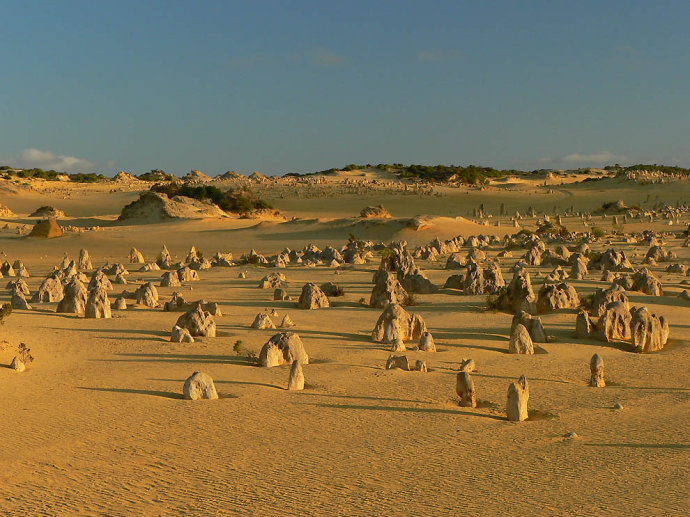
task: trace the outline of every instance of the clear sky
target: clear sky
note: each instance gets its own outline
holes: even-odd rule
[[[472,164],[524,168],[598,166],[608,163],[651,162],[690,166],[690,1],[363,1],[74,1],[0,1],[0,164],[110,173],[123,170],[139,173],[158,168],[180,175],[194,168],[212,175],[231,170],[272,174],[313,171],[353,163]]]

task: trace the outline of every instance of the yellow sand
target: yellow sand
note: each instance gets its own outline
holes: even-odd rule
[[[133,306],[108,320],[87,320],[55,313],[55,304],[34,304],[33,311],[16,311],[5,321],[0,364],[9,364],[20,342],[28,343],[36,359],[23,374],[0,368],[3,409],[0,421],[2,489],[0,513],[10,515],[685,515],[688,509],[690,396],[690,303],[679,300],[681,276],[663,273],[664,265],[653,268],[667,292],[659,299],[632,292],[631,305],[645,304],[671,322],[671,338],[664,352],[637,356],[621,345],[572,338],[576,311],[563,311],[542,316],[552,342],[541,345],[546,352],[532,356],[506,355],[511,314],[486,312],[485,296],[464,296],[447,291],[417,297],[419,305],[409,309],[423,316],[439,347],[437,353],[407,352],[410,360],[425,359],[430,373],[384,371],[388,348],[369,339],[380,310],[361,307],[359,299],[368,298],[377,261],[335,273],[330,267],[287,267],[288,291],[296,299],[304,282],[337,281],[347,292],[328,309],[302,312],[290,302],[272,302],[272,290],[256,289],[259,278],[272,270],[254,266],[200,271],[201,281],[178,288],[158,288],[163,302],[177,289],[190,301],[202,298],[219,303],[224,316],[216,318],[219,336],[187,344],[169,344],[170,330],[180,314]],[[82,247],[88,249],[95,265],[125,261],[134,245],[152,262],[164,242],[177,260],[183,260],[192,243],[209,258],[217,251],[276,253],[286,247],[343,245],[349,235],[376,240],[406,239],[411,246],[455,235],[514,233],[507,217],[495,217],[502,225],[480,226],[471,213],[481,202],[495,215],[502,201],[509,212],[570,207],[593,210],[604,202],[624,199],[627,205],[688,200],[688,182],[649,186],[614,179],[560,186],[520,185],[519,190],[436,187],[431,195],[406,193],[397,187],[372,186],[367,192],[350,192],[342,182],[356,174],[341,175],[320,185],[295,187],[279,181],[252,185],[293,221],[284,223],[237,219],[123,225],[113,222],[122,206],[136,198],[142,186],[8,183],[0,191],[0,202],[18,214],[0,234],[0,247],[10,261],[21,258],[33,276],[27,280],[33,292],[66,252],[75,259]],[[313,362],[304,368],[306,391],[286,392],[289,367],[258,369],[232,350],[238,339],[246,351],[257,352],[274,331],[249,329],[254,316],[267,307],[291,316]],[[65,225],[102,227],[99,231],[69,232],[60,239],[40,240],[17,236],[16,227],[33,223],[25,215],[46,203],[66,211]],[[507,388],[523,373],[530,384],[530,420],[516,425],[503,419]],[[454,375],[465,356],[476,360],[475,382],[480,408],[458,408]],[[193,402],[181,400],[183,380],[198,369],[212,375],[221,400]],[[589,359],[596,351],[605,359],[607,388],[588,388]],[[363,222],[356,217],[364,206],[383,203],[395,219]],[[133,264],[127,287],[116,285],[112,295],[146,280],[157,281],[162,272],[140,273]],[[449,274],[440,263],[418,262],[436,284],[442,285]],[[582,296],[603,285],[597,270],[584,281],[572,281]],[[625,230],[681,230],[688,221],[679,226],[627,224]],[[687,265],[690,251],[676,238],[666,243]],[[639,263],[647,248],[614,242]],[[408,227],[411,217],[429,214],[428,227],[418,232]],[[530,267],[536,291],[551,268]],[[520,252],[502,262],[505,279]],[[566,218],[566,226],[581,230],[580,218]],[[595,223],[610,230],[611,218]]]

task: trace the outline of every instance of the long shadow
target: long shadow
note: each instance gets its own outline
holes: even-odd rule
[[[427,401],[405,399],[382,397],[365,396],[347,395],[340,395],[321,393],[310,393],[306,392],[303,394],[314,396],[334,398],[349,399],[358,399],[380,401],[400,402],[405,403],[433,404],[433,402]]]
[[[465,344],[449,343],[444,340],[443,342],[443,346],[457,348],[478,349],[492,351],[507,354],[508,352],[507,346],[506,348],[491,347],[487,346]],[[436,336],[436,334],[433,335]]]
[[[145,329],[123,329],[101,328],[87,328],[79,327],[78,329],[69,329],[86,332],[100,333],[111,332],[115,332],[123,334],[152,335],[160,337],[169,337],[169,332]],[[65,328],[57,327],[44,327],[50,330],[66,330]]]
[[[572,382],[564,380],[556,379],[550,379],[530,377],[529,376],[528,381],[535,380],[533,381],[552,382],[566,384],[577,384]],[[478,377],[496,378],[499,379],[515,380],[515,377],[484,374],[482,374],[475,372],[471,375]]]
[[[332,332],[317,330],[300,329],[296,331],[300,334],[307,335],[314,335],[318,337],[331,337],[338,338],[351,341],[356,341],[361,342],[372,343],[370,335],[365,335],[353,333],[337,332]]]
[[[173,399],[183,399],[183,395],[179,393],[163,391],[145,390],[122,388],[105,388],[83,387],[77,387],[77,389],[102,392],[122,393],[137,394],[154,396]]]
[[[349,409],[366,410],[383,411],[402,412],[425,413],[429,413],[448,414],[466,416],[472,416],[485,418],[502,421],[507,421],[507,419],[499,416],[447,409],[433,408],[413,408],[407,407],[385,406],[348,405],[344,404],[325,404],[309,404],[320,407],[338,409]]]
[[[623,443],[583,443],[583,445],[593,447],[602,447],[625,448],[637,448],[660,449],[671,449],[690,450],[690,444],[676,444],[672,443],[666,444]]]
[[[208,355],[188,354],[172,354],[118,353],[117,356],[128,357],[125,359],[96,359],[93,361],[106,362],[154,362],[177,363],[191,362],[203,364],[216,363],[224,364],[247,365],[253,366],[253,364],[247,357],[241,356]]]
[[[617,384],[608,384],[607,380],[607,387],[610,389],[617,389],[640,390],[653,390],[666,391],[673,392],[671,391],[684,392],[690,392],[690,388],[676,387],[652,387],[632,386],[628,386]]]

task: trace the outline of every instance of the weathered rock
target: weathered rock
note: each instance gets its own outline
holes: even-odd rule
[[[212,378],[208,374],[201,372],[194,372],[185,382],[183,388],[183,397],[187,400],[196,400],[203,399],[214,400],[219,398]]]
[[[398,356],[390,355],[386,363],[386,370],[395,369],[400,369],[406,371],[410,371],[409,363],[408,359],[406,355]]]
[[[65,233],[55,219],[37,221],[29,234],[29,237],[50,238],[62,237]]]
[[[597,337],[602,340],[608,342],[614,340],[628,339],[631,335],[631,316],[626,306],[620,302],[612,302],[606,306],[606,308],[598,320],[595,328]]]
[[[432,334],[427,331],[421,335],[418,346],[420,351],[436,352],[436,348],[434,340]]]
[[[632,279],[633,281],[632,290],[639,291],[652,296],[663,296],[663,291],[661,283],[646,267],[633,275]]]
[[[609,304],[613,302],[620,302],[628,309],[628,298],[623,288],[619,285],[614,285],[606,289],[597,289],[593,296],[590,312],[596,317],[600,316],[606,309]]]
[[[84,316],[86,311],[86,307],[88,295],[87,289],[82,282],[75,278],[74,278],[64,287],[64,297],[58,304],[56,312],[61,313],[69,313]]]
[[[285,287],[286,283],[286,276],[278,272],[274,272],[270,274],[263,277],[258,284],[258,288],[265,289],[275,289]]]
[[[286,314],[283,318],[281,323],[280,326],[282,328],[289,328],[295,326],[294,322],[292,320],[288,314]]]
[[[467,266],[467,272],[464,279],[463,286],[463,293],[470,295],[483,294],[484,290],[484,282],[483,269],[478,266],[476,262],[469,262]]]
[[[168,269],[173,262],[173,260],[166,246],[164,245],[156,260],[156,264],[163,269]]]
[[[644,306],[637,309],[633,308],[631,320],[631,331],[634,350],[639,353],[649,353],[661,350],[665,345],[668,339],[669,333],[669,327],[664,317],[659,317],[652,313]]]
[[[594,325],[590,319],[589,314],[585,311],[580,311],[577,316],[576,321],[576,326],[574,336],[577,338],[586,338],[590,337]]]
[[[511,281],[506,290],[500,294],[497,303],[498,307],[504,310],[508,310],[514,313],[520,310],[530,312],[536,299],[531,283],[529,272],[524,268],[517,268]]]
[[[59,302],[64,296],[64,292],[63,287],[59,279],[55,275],[51,275],[42,282],[37,292],[33,296],[31,301],[34,303],[42,303]]]
[[[113,301],[112,309],[117,310],[126,310],[127,306],[125,298],[122,296],[118,296],[114,302]]]
[[[399,333],[395,333],[395,335],[390,338],[390,342],[393,343],[390,350],[393,353],[401,353],[406,351],[406,347],[403,341],[399,336]],[[389,322],[390,325],[393,322]]]
[[[145,260],[143,255],[137,248],[133,247],[132,247],[129,253],[128,257],[129,263],[144,264]]]
[[[92,263],[90,257],[88,250],[81,248],[79,258],[77,264],[77,268],[80,270],[89,270],[93,269]]]
[[[446,288],[462,290],[464,286],[464,274],[455,274],[448,277],[443,287]]]
[[[330,303],[328,298],[324,292],[314,283],[306,283],[303,287],[298,303],[299,308],[310,310],[330,307]]]
[[[380,316],[372,333],[372,339],[377,342],[393,343],[392,339],[399,337],[404,341],[419,340],[422,334],[427,331],[426,325],[420,315],[408,313],[403,307],[398,304],[389,304],[385,308]],[[390,327],[396,329],[392,335],[390,331],[385,330]]]
[[[159,303],[159,299],[158,292],[155,286],[151,282],[147,282],[138,288],[135,292],[136,303],[142,305],[153,308],[158,307]]]
[[[251,323],[251,328],[260,329],[275,329],[276,327],[268,314],[264,313],[260,313],[256,315],[256,316],[252,324]]]
[[[302,365],[298,359],[294,359],[292,363],[289,376],[288,383],[288,390],[292,391],[296,391],[303,390],[305,385],[305,381],[303,372]]]
[[[404,271],[398,271],[397,274],[398,279],[407,293],[429,294],[437,292],[436,287],[429,279],[420,268],[415,267],[413,270]]]
[[[97,287],[89,292],[85,308],[85,312],[84,314],[86,318],[94,318],[98,319],[103,318],[111,318],[111,309],[108,297],[107,290],[101,287]]]
[[[511,383],[508,390],[506,407],[507,419],[510,421],[525,421],[528,417],[528,412],[529,388],[527,381],[524,375],[516,382]]]
[[[465,267],[466,262],[464,257],[459,253],[452,253],[448,258],[446,262],[445,269],[461,269]]]
[[[198,281],[199,277],[197,270],[192,269],[188,266],[184,266],[177,270],[177,276],[181,282],[185,282]]]
[[[590,386],[595,387],[605,387],[604,372],[604,361],[599,355],[595,353],[592,357],[590,361],[590,372],[591,370]]]
[[[105,273],[102,269],[97,269],[93,274],[91,278],[88,286],[88,290],[90,291],[97,288],[102,288],[108,290],[113,290],[112,284]]]
[[[214,318],[208,311],[204,311],[201,304],[198,304],[196,308],[187,312],[179,317],[176,323],[179,326],[188,330],[193,337],[201,336],[212,337],[216,337],[216,324]]]
[[[515,327],[519,324],[523,325],[527,330],[533,342],[543,343],[547,343],[547,336],[540,317],[530,315],[530,314],[524,311],[518,311],[513,317],[511,325],[511,335],[513,332]]]
[[[341,285],[332,282],[326,282],[319,287],[327,297],[339,297],[344,295],[344,291]]]
[[[13,292],[17,292],[22,294],[26,296],[30,295],[30,290],[25,280],[20,278],[13,280],[9,281],[5,287]]]
[[[426,373],[428,372],[428,368],[426,362],[420,359],[415,362],[415,368],[414,366],[415,371],[420,371],[418,372]]]
[[[182,285],[179,278],[177,272],[167,271],[161,277],[160,287],[178,287]]]
[[[468,358],[467,359],[463,359],[460,365],[460,372],[466,372],[470,373],[475,371],[476,368],[474,359]]]
[[[506,284],[501,271],[499,264],[495,262],[489,262],[483,270],[484,290],[485,293],[498,293]]]
[[[24,294],[18,291],[13,291],[11,299],[11,305],[13,309],[26,310],[31,310],[32,307],[30,306],[25,297]]]
[[[14,357],[10,365],[11,369],[18,373],[24,372],[26,369],[25,363],[18,357],[20,356],[14,356]]]
[[[286,290],[282,288],[277,288],[274,292],[273,299],[276,301],[289,301],[291,298],[288,294]]]
[[[365,219],[376,218],[391,218],[392,216],[390,212],[382,205],[375,206],[368,206],[361,210],[360,217]]]
[[[581,302],[575,288],[563,282],[558,284],[544,284],[540,290],[538,295],[537,306],[537,312],[544,313],[560,309],[564,309],[577,308]]]
[[[264,367],[270,367],[279,366],[285,364],[292,364],[296,359],[301,364],[309,364],[309,358],[304,348],[304,344],[296,333],[290,332],[282,332],[273,336],[269,340],[262,348],[260,352],[259,359],[260,365]]]
[[[456,394],[460,397],[459,406],[464,407],[476,407],[476,395],[474,383],[468,371],[461,371],[457,373],[456,384]]]
[[[518,323],[511,331],[509,346],[509,353],[516,354],[525,354],[529,355],[534,354],[534,348],[532,340],[527,330],[524,325]]]
[[[401,304],[407,299],[408,294],[400,283],[395,274],[381,270],[378,270],[376,277],[376,283],[372,291],[370,299],[370,307],[383,308],[388,304]]]
[[[193,343],[194,339],[188,330],[177,325],[175,325],[171,332],[171,336],[170,341],[180,343],[182,342],[187,343]]]

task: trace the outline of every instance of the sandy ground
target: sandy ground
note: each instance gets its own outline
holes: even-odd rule
[[[258,279],[273,270],[254,266],[200,271],[201,280],[180,289],[188,301],[203,298],[220,303],[219,336],[187,344],[170,344],[168,335],[179,314],[139,307],[117,312],[111,320],[89,320],[55,313],[55,304],[35,304],[33,311],[15,311],[3,324],[0,363],[9,364],[20,341],[28,343],[36,359],[23,374],[0,368],[3,399],[0,515],[413,515],[501,514],[506,515],[687,515],[690,462],[690,303],[678,299],[683,276],[664,273],[665,264],[653,268],[667,292],[661,298],[631,293],[631,305],[645,305],[671,322],[671,339],[664,351],[649,355],[632,354],[627,345],[572,338],[576,310],[560,311],[542,316],[550,341],[534,356],[507,355],[511,314],[487,311],[484,296],[463,296],[449,290],[417,297],[419,304],[409,309],[422,315],[436,340],[438,353],[408,352],[409,359],[424,358],[431,369],[427,374],[383,369],[389,350],[369,337],[381,310],[362,307],[358,299],[369,296],[379,260],[335,273],[331,267],[287,267],[288,291],[296,300],[304,282],[338,281],[347,293],[329,309],[302,311],[289,302],[272,302],[272,290],[257,289]],[[482,190],[440,187],[431,194],[415,194],[385,187],[355,193],[335,184],[313,187],[313,197],[299,197],[300,187],[262,184],[259,188],[284,215],[300,219],[283,224],[240,219],[121,225],[114,220],[121,207],[137,197],[136,189],[119,186],[12,186],[0,188],[0,201],[18,214],[0,234],[0,248],[10,261],[21,258],[32,275],[28,282],[33,292],[65,252],[75,259],[81,247],[89,250],[95,265],[126,261],[130,246],[137,246],[151,262],[163,244],[181,261],[193,243],[209,258],[217,251],[275,253],[283,249],[345,244],[349,234],[377,240],[405,239],[412,245],[457,235],[514,233],[507,216],[485,227],[472,220],[471,211],[482,202],[495,215],[503,202],[509,212],[558,207],[591,210],[617,198],[644,206],[690,200],[688,182],[645,186],[612,180],[541,187],[543,180]],[[304,392],[287,392],[288,367],[257,368],[232,350],[236,340],[255,353],[275,331],[249,329],[255,315],[267,308],[290,314],[313,362],[303,368],[308,386]],[[102,227],[47,241],[17,236],[15,226],[32,222],[26,215],[44,203],[66,210],[66,225]],[[507,386],[524,373],[530,384],[530,420],[517,424],[504,420]],[[454,381],[461,359],[475,359],[479,408],[458,408]],[[221,400],[192,402],[180,398],[183,381],[198,369],[212,375]],[[588,388],[589,359],[595,351],[605,359],[607,388]],[[380,203],[388,207],[395,219],[361,222],[355,217],[365,205]],[[449,274],[444,261],[419,263],[433,281],[441,286]],[[127,286],[115,286],[115,293],[160,277],[161,272],[139,273],[133,265]],[[583,296],[604,285],[595,270],[584,280],[571,282]],[[681,231],[688,221],[677,227],[635,222],[625,230]],[[436,216],[427,230],[413,231],[406,220],[420,214]],[[690,248],[681,248],[682,238],[666,241],[682,263],[690,264]],[[647,248],[614,242],[639,264]],[[531,267],[535,292],[552,267]],[[163,302],[181,288],[158,288]],[[515,259],[505,259],[501,265],[507,281]],[[576,229],[580,218],[567,218],[563,223]]]

